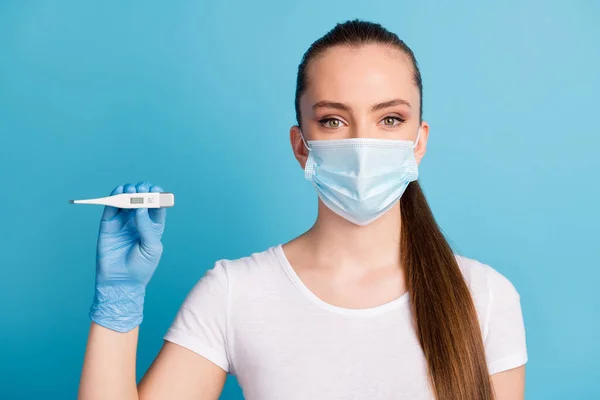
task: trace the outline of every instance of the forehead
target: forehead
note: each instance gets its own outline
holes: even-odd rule
[[[419,92],[413,78],[414,70],[408,56],[399,50],[388,45],[370,44],[358,47],[336,46],[326,51],[308,64],[306,73],[308,86],[301,100],[302,110],[308,110],[315,103],[322,100],[327,100],[346,103],[355,108],[364,106],[369,107],[374,104],[394,98],[401,98],[409,102],[414,110],[418,109],[419,99]]]

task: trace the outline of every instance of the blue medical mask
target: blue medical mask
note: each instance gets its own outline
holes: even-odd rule
[[[410,182],[418,179],[418,166],[413,152],[421,132],[420,127],[416,141],[366,138],[356,138],[306,141],[301,133],[302,139],[309,152],[305,168],[305,178],[313,183],[322,202],[333,211],[347,220],[361,226],[371,223],[393,207],[399,200]]]

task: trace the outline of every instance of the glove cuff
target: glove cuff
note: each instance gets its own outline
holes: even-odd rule
[[[109,329],[119,332],[127,332],[140,325],[143,319],[143,310],[145,291],[145,287],[137,285],[136,286],[120,285],[105,285],[96,287],[95,296],[89,314],[92,321]]]

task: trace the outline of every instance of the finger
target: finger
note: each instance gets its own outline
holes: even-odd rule
[[[150,188],[152,185],[149,183],[145,181],[139,181],[136,185],[136,189],[138,193],[148,193]]]
[[[122,214],[122,218],[124,223],[128,220],[131,215],[133,209],[120,209],[120,214]],[[128,183],[124,185],[123,193],[136,193],[136,188],[137,187],[132,184]]]
[[[101,220],[103,221],[107,221],[112,219],[118,214],[120,209],[116,207],[109,206],[105,206]],[[120,186],[115,187],[110,194],[110,196],[123,193],[123,185],[118,185]]]
[[[165,223],[167,209],[163,207],[164,208],[154,208],[149,210],[149,215],[152,221],[156,223],[163,224]],[[164,192],[164,190],[159,186],[155,185],[150,188],[150,192]]]
[[[145,181],[139,181],[136,185],[137,194],[138,193],[148,193],[150,188],[152,185],[149,183]]]
[[[156,235],[152,226],[152,221],[149,215],[149,208],[141,208],[136,210],[135,219],[136,224],[140,237],[141,241],[143,245],[151,245],[155,243],[158,239]],[[152,185],[145,181],[139,181],[136,185],[137,193],[148,193],[150,188]]]
[[[156,236],[156,235],[153,229],[152,222],[149,216],[148,212],[148,208],[139,208],[135,210],[135,221],[138,231],[142,245],[151,247],[161,240]]]

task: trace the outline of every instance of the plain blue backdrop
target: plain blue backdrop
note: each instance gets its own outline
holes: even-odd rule
[[[415,52],[424,78],[424,117],[431,125],[428,152],[421,166],[421,181],[436,218],[458,252],[491,265],[510,279],[521,295],[529,352],[526,399],[600,399],[599,295],[599,132],[597,125],[600,83],[600,6],[598,1],[512,1],[508,2],[358,1],[102,1],[0,1],[0,166],[2,213],[0,264],[0,399],[75,399],[90,321],[88,315],[94,288],[95,246],[102,206],[69,206],[68,199],[106,196],[116,185],[146,180],[176,194],[177,205],[168,211],[162,262],[148,288],[138,351],[138,379],[146,370],[162,345],[162,338],[189,289],[219,258],[236,258],[288,240],[308,229],[316,216],[317,195],[292,155],[287,131],[294,122],[293,100],[298,62],[310,44],[338,23],[354,17],[378,22],[399,35]],[[222,399],[243,398],[234,378],[229,378]]]

